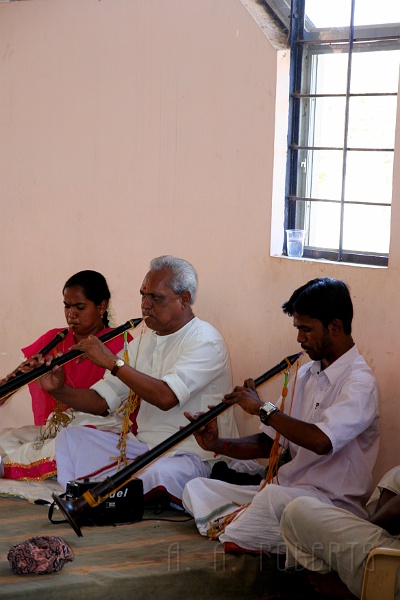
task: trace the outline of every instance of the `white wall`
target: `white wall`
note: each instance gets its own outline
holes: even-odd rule
[[[276,70],[287,68],[287,56],[276,52],[239,0],[33,0],[0,4],[0,208],[1,272],[0,373],[6,373],[20,362],[20,349],[46,329],[64,325],[61,290],[66,279],[76,271],[90,267],[102,271],[111,285],[118,323],[140,315],[139,287],[151,258],[168,252],[191,260],[200,273],[200,287],[195,313],[217,326],[225,336],[231,352],[235,383],[257,376],[299,348],[290,318],[283,315],[280,306],[296,287],[315,277],[327,275],[344,279],[350,285],[355,307],[354,337],[378,376],[382,393],[383,438],[376,476],[397,463],[400,447],[399,393],[394,379],[397,369],[400,245],[398,237],[400,184],[398,151],[396,157],[390,265],[386,270],[270,257],[272,196],[282,202],[285,125],[281,126],[275,140]],[[0,412],[2,426],[30,420],[28,398],[25,391],[16,395]],[[280,87],[277,118],[285,124],[285,88]],[[281,383],[264,387],[262,394],[275,400]],[[242,417],[241,426],[243,433],[256,427],[253,419]],[[273,179],[274,157],[282,172]],[[400,132],[395,147],[400,148]]]

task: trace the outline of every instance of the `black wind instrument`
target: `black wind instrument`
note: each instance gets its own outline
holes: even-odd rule
[[[11,379],[4,384],[0,386],[0,400],[5,397],[18,390],[27,384],[34,381],[53,369],[54,366],[60,366],[73,360],[84,353],[82,350],[71,350],[70,351],[59,357],[54,358],[50,365],[40,365],[28,372],[19,374],[18,376]],[[113,339],[128,330],[136,327],[142,322],[143,318],[137,318],[128,321],[124,324],[98,337],[99,340],[104,343]],[[46,350],[47,346],[43,349]]]
[[[38,356],[39,354],[44,357],[59,343],[65,338],[69,331],[69,328],[65,328],[57,333],[52,340],[40,350],[37,354]],[[24,374],[24,371],[18,369],[15,373],[13,381],[14,379]],[[25,362],[34,359],[32,358],[27,358]]]
[[[54,338],[37,353],[37,354],[41,354],[43,357],[47,355],[55,346],[63,340],[64,340],[67,335],[69,331],[69,327],[68,327],[57,333]]]
[[[195,421],[190,423],[162,442],[139,457],[132,463],[88,490],[81,496],[71,501],[63,500],[54,493],[52,495],[55,503],[62,512],[77,535],[82,536],[78,523],[83,511],[90,507],[94,508],[130,481],[136,475],[161,456],[232,406],[222,402],[198,417]],[[286,371],[296,362],[302,353],[297,353],[287,357],[274,367],[259,377],[254,382],[256,387]]]

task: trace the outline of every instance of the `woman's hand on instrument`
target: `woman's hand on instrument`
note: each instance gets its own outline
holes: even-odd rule
[[[74,350],[79,350],[85,353],[81,356],[78,362],[87,359],[99,366],[108,369],[112,369],[117,357],[95,336],[91,335],[86,338],[79,341],[80,342],[69,349]]]
[[[15,371],[7,375],[3,378],[0,379],[0,385],[3,385],[9,381],[9,380],[14,378],[15,376]]]
[[[258,395],[253,379],[246,379],[243,386],[236,386],[232,392],[225,395],[222,402],[229,404],[238,404],[243,410],[249,414],[259,416],[259,409],[264,404]]]
[[[215,453],[219,453],[220,447],[220,443],[217,419],[216,418],[211,421],[205,425],[201,427],[195,432],[193,434],[197,442],[201,448],[207,451],[211,451]],[[188,412],[184,412],[184,416],[191,422],[195,422],[197,418],[203,414],[202,412],[197,413],[193,415]]]
[[[22,373],[26,373],[39,366],[43,362],[41,354],[36,354],[30,358],[26,359],[11,373],[7,376],[8,378],[16,376]]]
[[[15,372],[13,372],[0,379],[0,386],[6,384],[9,380],[14,378],[15,376]],[[14,392],[11,392],[11,393],[7,395],[0,399],[0,406],[4,405],[5,402],[12,396]]]

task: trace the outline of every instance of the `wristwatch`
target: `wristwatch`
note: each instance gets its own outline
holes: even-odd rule
[[[259,413],[261,422],[267,425],[269,419],[271,415],[275,412],[279,411],[279,408],[271,402],[268,402],[261,407],[260,406],[260,411]]]
[[[111,371],[112,376],[113,375],[116,376],[120,368],[126,364],[124,360],[122,359],[117,359],[114,364],[114,366]]]

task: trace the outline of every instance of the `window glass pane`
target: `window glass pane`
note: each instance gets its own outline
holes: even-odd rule
[[[309,202],[307,206],[307,215],[308,245],[312,247],[316,247],[333,250],[337,250],[340,230],[340,204],[334,203]]]
[[[342,148],[344,141],[345,115],[345,98],[330,97],[320,98],[302,99],[301,114],[310,121],[309,130],[300,143],[302,145],[323,147],[337,147]]]
[[[326,0],[305,0],[305,13],[309,20],[313,23],[316,28],[335,27],[341,27],[350,25],[351,7],[351,0],[335,0],[335,2],[329,2]]]
[[[341,186],[343,163],[343,155],[342,151],[315,150],[305,153],[307,158],[299,164],[299,168],[306,171],[307,179],[307,185],[305,191],[297,194],[306,197],[333,200],[341,200]]]
[[[350,98],[349,105],[349,120],[348,143],[348,148],[394,148],[395,127],[396,121],[397,98],[395,96],[373,97],[360,96]]]
[[[352,59],[352,71],[350,92],[353,94],[368,93],[398,93],[400,57],[400,50],[386,50],[388,51],[364,52],[354,52]],[[400,0],[398,1],[400,8]]]
[[[355,5],[355,11],[354,22],[355,26],[366,25],[381,24],[400,23],[400,4],[399,0],[356,0]]]
[[[363,206],[357,205],[345,205],[344,214],[343,245],[345,250],[359,252],[374,252],[380,254],[388,254],[389,250],[390,228],[390,219],[391,211],[390,207]]]
[[[351,11],[351,0],[336,0],[332,3],[325,0],[305,0],[305,7],[306,16],[316,28],[343,27],[350,25]],[[379,0],[379,4],[376,0],[355,0],[355,7],[354,22],[355,26],[366,26],[376,24],[391,24],[400,22],[400,4],[398,0]]]
[[[330,52],[317,55],[312,54],[307,59],[311,64],[311,69],[312,77],[311,82],[306,76],[302,77],[302,92],[305,93],[309,92],[317,94],[345,94],[347,85],[348,54],[344,52],[334,54]],[[308,65],[303,66],[303,73]],[[335,77],[331,76],[334,71]]]
[[[347,164],[345,194],[345,201],[360,202],[364,202],[385,203],[390,204],[392,200],[393,161],[394,157],[393,152],[351,152],[349,151],[347,155]]]

